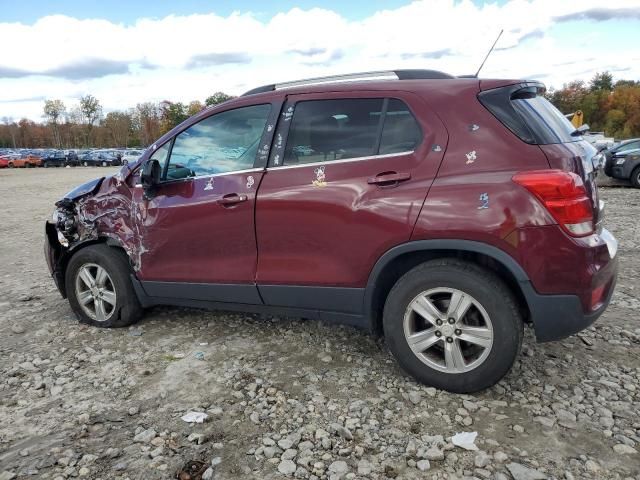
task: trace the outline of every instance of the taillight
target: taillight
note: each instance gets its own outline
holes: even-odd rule
[[[560,170],[541,170],[539,171],[528,171],[519,173],[513,176],[513,181],[524,187],[537,197],[561,226],[571,235],[579,237],[594,233],[593,211],[591,203],[581,177],[573,173]]]

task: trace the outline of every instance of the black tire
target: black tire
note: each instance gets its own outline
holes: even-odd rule
[[[632,171],[630,179],[632,184],[635,188],[640,188],[640,166],[638,166]]]
[[[392,353],[402,368],[420,382],[432,386],[455,393],[472,393],[491,387],[508,373],[520,351],[523,335],[523,323],[516,299],[511,291],[497,275],[477,265],[450,258],[445,258],[426,262],[412,269],[399,279],[390,292],[386,300],[383,315],[383,324],[386,341]],[[447,288],[459,290],[471,296],[483,307],[490,319],[493,331],[493,342],[484,361],[472,370],[459,373],[447,373],[428,366],[411,349],[404,332],[403,324],[405,313],[411,303],[420,293],[437,288]]]
[[[70,305],[80,322],[104,328],[125,327],[134,323],[141,318],[143,310],[134,291],[130,278],[130,268],[126,256],[118,250],[103,244],[96,244],[85,247],[74,254],[69,262],[65,276],[66,290]],[[116,294],[116,303],[109,318],[103,321],[98,321],[90,317],[81,307],[76,294],[75,281],[79,271],[85,264],[95,264],[105,269],[111,280],[113,288]]]

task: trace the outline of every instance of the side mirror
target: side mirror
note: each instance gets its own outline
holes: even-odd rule
[[[161,171],[161,167],[158,161],[154,159],[148,161],[143,165],[140,179],[147,198],[152,198],[159,183],[160,183]]]

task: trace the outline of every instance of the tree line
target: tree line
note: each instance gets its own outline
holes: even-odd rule
[[[218,91],[201,102],[196,100],[187,104],[169,101],[140,103],[125,111],[112,111],[104,115],[100,101],[91,95],[80,97],[78,104],[69,108],[60,100],[45,100],[43,108],[43,122],[37,122],[24,118],[18,121],[5,117],[0,120],[0,148],[54,148],[75,149],[91,147],[145,147],[190,116],[209,106],[218,104],[234,97]],[[559,89],[547,91],[546,96],[565,115],[581,110],[592,131],[601,131],[618,139],[640,137],[640,81],[620,80],[614,82],[613,77],[609,72],[598,73],[588,82],[581,80],[572,81]]]
[[[626,80],[619,80],[615,82],[612,75],[608,72],[602,72],[595,75],[588,83],[581,80],[573,81],[564,85],[562,89],[548,91],[546,96],[560,111],[567,114],[582,110],[584,117],[584,122],[588,124],[592,131],[604,131],[606,135],[619,139],[640,137],[640,81]]]
[[[98,99],[91,95],[82,96],[77,104],[68,108],[60,99],[45,100],[43,108],[43,122],[37,122],[24,118],[17,121],[7,117],[0,118],[0,148],[49,148],[66,149],[126,147],[145,147],[186,119],[207,107],[221,103],[234,97],[218,91],[207,98],[203,102],[196,100],[186,104],[179,102],[163,101],[158,103],[150,102],[139,103],[135,107],[122,111],[113,111],[103,114],[103,108]]]

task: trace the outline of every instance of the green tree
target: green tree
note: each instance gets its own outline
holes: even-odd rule
[[[91,142],[91,135],[95,124],[102,117],[102,107],[97,99],[91,95],[87,95],[80,98],[79,109],[82,116],[83,122],[85,125],[85,145],[89,146]]]
[[[160,103],[161,135],[169,131],[173,128],[181,123],[189,117],[187,108],[182,102],[176,102],[164,101]]]
[[[48,121],[51,127],[53,135],[54,145],[60,149],[62,146],[62,141],[60,133],[59,123],[66,110],[64,103],[60,99],[48,100],[45,101],[43,110],[44,116]]]
[[[609,91],[613,90],[613,78],[612,74],[607,71],[600,73],[596,73],[590,82],[590,91],[599,91],[603,90],[605,91]]]
[[[236,97],[234,97],[222,92],[217,92],[212,95],[206,98],[205,103],[206,106],[210,106],[217,105],[224,102],[234,98]]]

